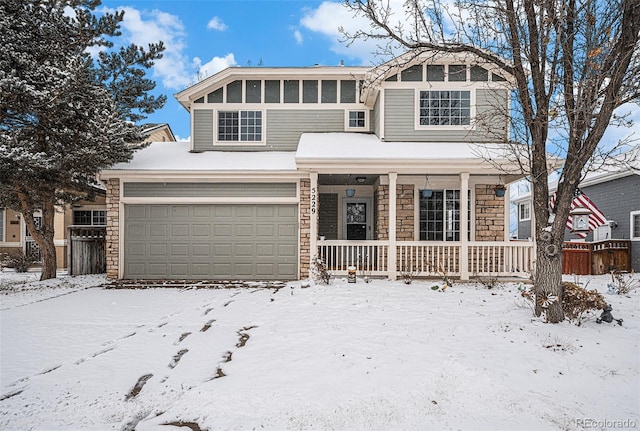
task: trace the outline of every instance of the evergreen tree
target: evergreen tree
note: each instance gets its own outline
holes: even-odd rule
[[[119,24],[123,18],[123,12],[95,16],[94,11],[101,1],[93,0],[44,1],[4,0],[0,4],[0,137],[0,206],[14,209],[22,213],[29,232],[43,252],[44,266],[41,279],[55,278],[56,274],[56,252],[54,244],[54,215],[57,207],[89,196],[95,183],[97,170],[131,159],[131,144],[141,142],[145,136],[133,123],[164,104],[165,96],[156,98],[148,94],[154,87],[154,82],[144,78],[145,72],[162,53],[162,43],[150,45],[148,51],[132,46],[115,53],[103,53],[95,63],[87,51],[92,47],[112,48],[111,38],[119,36]],[[36,226],[33,215],[37,211],[42,211],[42,225]]]

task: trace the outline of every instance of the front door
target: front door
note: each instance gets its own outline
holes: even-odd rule
[[[348,240],[365,240],[370,238],[370,201],[367,199],[359,199],[355,200],[349,200],[345,201],[344,212],[344,237]]]

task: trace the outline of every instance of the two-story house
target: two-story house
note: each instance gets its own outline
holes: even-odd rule
[[[335,274],[345,274],[349,266],[356,266],[359,273],[396,277],[400,271],[418,270],[423,275],[446,274],[466,279],[475,274],[522,275],[531,270],[532,244],[509,241],[508,184],[523,176],[504,174],[515,164],[506,156],[507,148],[502,142],[508,134],[509,93],[513,86],[512,78],[470,56],[424,54],[403,56],[378,67],[232,67],[215,74],[176,94],[177,100],[190,112],[191,142],[181,143],[154,143],[136,153],[132,161],[101,172],[101,179],[107,183],[107,270],[109,278],[146,279],[293,279],[308,277],[312,259],[321,257]]]

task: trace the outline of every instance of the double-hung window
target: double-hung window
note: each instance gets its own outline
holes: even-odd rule
[[[633,240],[640,240],[640,211],[634,211],[630,213],[630,238]]]
[[[531,206],[530,202],[524,202],[519,204],[519,220],[522,221],[530,220],[531,218],[530,212]]]
[[[218,141],[243,142],[258,142],[262,141],[262,130],[263,124],[262,111],[218,111]]]
[[[419,90],[419,126],[469,126],[471,122],[471,91],[467,90]]]
[[[75,210],[73,213],[73,225],[82,225],[87,226],[91,225],[96,226],[102,226],[106,225],[106,210]]]
[[[419,226],[419,230],[420,240],[435,241],[460,241],[460,190],[434,190],[430,197],[420,197]],[[471,211],[471,201],[469,193],[468,206],[468,234],[470,239]]]

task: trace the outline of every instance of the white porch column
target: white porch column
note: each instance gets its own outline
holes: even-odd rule
[[[309,256],[310,260],[309,265],[309,272],[314,266],[313,261],[317,254],[318,226],[318,172],[311,172],[310,176],[310,245]],[[311,272],[309,276],[310,280],[312,277]]]
[[[396,266],[397,256],[396,238],[397,210],[397,173],[393,172],[388,173],[389,183],[389,201],[388,234],[389,240],[388,263],[388,274],[390,280],[397,280],[397,264]]]
[[[460,175],[461,184],[460,182],[460,254],[459,258],[460,274],[460,280],[469,280],[469,265],[468,258],[469,254],[468,241],[468,207],[469,185],[469,180],[470,174],[463,171]]]
[[[504,241],[510,242],[510,218],[511,212],[510,207],[511,209],[510,190],[510,185],[506,185],[505,195],[504,202]]]

